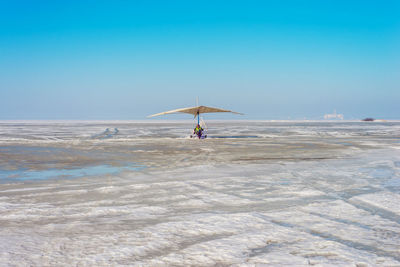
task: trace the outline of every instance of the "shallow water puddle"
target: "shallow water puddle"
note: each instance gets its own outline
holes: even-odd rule
[[[117,174],[126,171],[137,171],[142,170],[145,166],[129,166],[119,167],[107,165],[100,165],[94,166],[80,168],[70,169],[50,169],[37,171],[27,170],[25,169],[9,171],[5,170],[0,170],[0,181],[7,181],[7,182],[15,180],[16,181],[41,180],[63,178],[77,178],[91,176],[95,176],[111,174]]]

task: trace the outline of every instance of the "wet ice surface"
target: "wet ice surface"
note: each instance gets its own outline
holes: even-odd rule
[[[194,140],[186,138],[190,133],[191,123],[168,122],[158,123],[123,122],[39,122],[31,123],[13,122],[0,122],[0,265],[70,266],[75,265],[105,266],[110,265],[157,266],[214,266],[235,265],[239,266],[268,265],[394,266],[400,264],[400,123],[312,122],[208,122],[209,140]]]

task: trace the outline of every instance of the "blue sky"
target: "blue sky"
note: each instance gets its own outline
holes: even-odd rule
[[[247,113],[243,118],[230,115],[207,115],[206,118],[275,119],[318,119],[335,109],[349,119],[367,117],[400,119],[400,1],[303,1],[0,1],[0,119],[144,119],[146,115],[176,108],[195,105],[196,96],[200,97],[200,104],[225,108]],[[166,119],[189,118],[171,115]]]

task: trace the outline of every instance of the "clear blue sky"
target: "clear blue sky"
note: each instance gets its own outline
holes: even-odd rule
[[[226,114],[210,118],[271,119],[319,118],[335,109],[347,118],[363,118],[369,116],[377,118],[400,119],[400,1],[328,1],[106,1],[11,1],[0,1],[0,119],[143,119],[146,115],[176,108],[194,105],[196,96],[200,97],[200,104],[226,108],[246,113],[245,118]],[[168,119],[189,118],[171,115]]]

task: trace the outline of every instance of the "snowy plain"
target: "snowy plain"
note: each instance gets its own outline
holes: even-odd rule
[[[286,265],[305,266],[400,266],[400,122],[313,122],[303,121],[273,122],[269,121],[235,122],[209,121],[207,140],[188,139],[193,126],[191,122],[40,122],[2,122],[0,124],[0,266],[101,266],[118,265],[141,266],[278,266]]]

